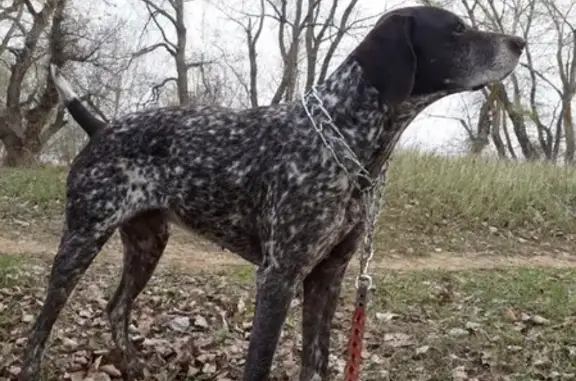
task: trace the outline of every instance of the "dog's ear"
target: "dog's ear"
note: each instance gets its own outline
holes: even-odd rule
[[[362,68],[367,81],[380,92],[380,101],[384,104],[397,104],[406,100],[410,95],[413,89],[416,69],[416,59],[412,42],[412,32],[415,22],[413,17],[405,15],[389,15],[380,21],[355,50],[354,55]]]

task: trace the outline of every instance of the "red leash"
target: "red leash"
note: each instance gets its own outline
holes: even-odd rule
[[[382,167],[376,179],[372,179],[370,187],[365,191],[363,199],[364,209],[366,216],[365,225],[366,229],[364,239],[364,246],[360,258],[360,274],[356,280],[356,286],[357,290],[355,308],[353,316],[351,331],[347,351],[347,361],[344,372],[344,381],[359,381],[366,319],[366,311],[368,299],[368,292],[372,289],[373,283],[372,279],[368,274],[368,270],[369,264],[374,254],[373,245],[373,236],[375,224],[377,219],[380,206],[382,186],[385,179],[388,166],[387,160]]]
[[[353,316],[350,338],[348,344],[348,357],[344,373],[344,381],[359,381],[360,367],[362,360],[363,339],[364,335],[366,316],[366,308],[369,285],[367,282],[359,282],[356,299],[355,310]]]

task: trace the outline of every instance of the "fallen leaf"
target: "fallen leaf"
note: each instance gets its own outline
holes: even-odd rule
[[[377,312],[376,315],[375,314],[377,320],[381,321],[386,322],[390,321],[399,317],[400,315],[394,313],[388,312]]]
[[[107,364],[102,366],[101,367],[100,365],[99,370],[113,377],[119,377],[123,374],[113,365],[111,364]]]
[[[384,342],[388,345],[394,348],[409,346],[413,344],[409,335],[402,333],[386,333],[384,336]]]
[[[212,374],[216,372],[216,366],[213,364],[207,363],[203,366],[202,371],[203,373],[208,374]]]
[[[243,298],[240,298],[237,304],[237,312],[241,314],[243,314],[246,310],[246,306],[245,302]]]
[[[518,320],[521,320],[523,322],[527,322],[531,320],[531,316],[528,314],[524,312],[523,311],[520,315],[520,319]]]
[[[518,320],[518,318],[515,312],[512,308],[504,308],[502,311],[503,318],[507,321],[512,322],[514,322]]]
[[[531,318],[531,320],[532,322],[538,325],[548,325],[550,322],[551,321],[539,315],[536,315]]]
[[[85,378],[84,377],[84,381],[111,381],[111,379],[109,375],[103,372],[96,372],[89,375]]]
[[[418,347],[415,352],[416,356],[421,356],[425,354],[429,351],[430,347],[429,345],[423,345],[425,346]]]
[[[476,322],[468,321],[467,323],[466,321],[465,327],[467,330],[474,331],[478,330],[481,326],[481,324]]]
[[[73,351],[78,348],[79,345],[77,341],[73,339],[64,337],[61,341],[63,346],[66,351]]]
[[[194,321],[194,325],[198,327],[207,329],[209,326],[206,318],[200,315],[196,315]]]
[[[78,312],[78,314],[79,316],[85,318],[90,318],[93,314],[93,312],[91,310],[87,309],[83,309]]]
[[[467,373],[464,366],[458,366],[457,368],[453,369],[451,373],[453,381],[467,381],[468,377]]]
[[[184,332],[190,325],[190,320],[188,317],[180,316],[172,319],[169,323],[169,327],[174,330],[180,332]]]
[[[469,335],[469,333],[466,329],[458,328],[453,328],[448,331],[448,335],[452,337],[463,337]]]
[[[22,369],[18,366],[10,366],[8,370],[8,373],[13,376],[18,376],[20,374],[21,370]]]
[[[69,373],[69,377],[70,381],[83,381],[85,378],[85,372],[83,371],[79,371],[75,372]]]

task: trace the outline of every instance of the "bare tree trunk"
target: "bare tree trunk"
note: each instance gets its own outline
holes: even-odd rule
[[[273,8],[279,20],[278,40],[283,64],[283,71],[280,83],[277,88],[270,103],[277,104],[283,101],[292,101],[295,89],[298,71],[298,61],[299,49],[302,26],[302,16],[303,0],[296,0],[295,7],[295,17],[292,23],[290,41],[288,47],[286,47],[285,37],[287,33],[288,19],[288,0],[280,0],[280,8],[277,7],[272,0],[266,0]]]
[[[569,57],[571,57],[571,62],[566,63],[559,59],[559,66],[561,66],[565,69],[561,72],[561,77],[563,84],[563,92],[561,113],[566,137],[566,162],[573,163],[574,161],[576,147],[575,138],[573,114],[572,111],[573,99],[576,93],[576,28],[573,23],[568,23],[566,19],[564,22],[569,26],[571,34],[571,42],[572,46]]]
[[[10,136],[4,139],[5,152],[2,161],[2,165],[8,167],[24,167],[36,165],[37,161],[35,155],[29,150],[25,146],[23,140],[15,136]]]
[[[491,110],[491,106],[489,98],[483,102],[480,110],[477,127],[477,135],[473,138],[471,146],[471,153],[475,155],[481,154],[485,148],[489,143],[489,138],[492,123]]]
[[[259,12],[255,15],[253,14],[245,15],[248,19],[246,24],[239,18],[229,14],[225,10],[220,10],[227,16],[229,20],[234,22],[243,30],[246,35],[246,44],[248,56],[249,72],[248,74],[249,80],[245,81],[245,74],[240,72],[234,65],[226,61],[224,62],[232,72],[245,92],[248,98],[250,107],[254,108],[259,106],[259,97],[258,74],[259,70],[258,61],[257,47],[263,28],[266,15],[266,9],[265,0],[259,0]]]
[[[514,132],[520,145],[524,157],[528,160],[537,160],[539,155],[537,151],[534,148],[528,136],[525,120],[521,110],[509,100],[508,96],[503,84],[499,83],[495,85],[498,97],[507,112],[512,123]]]
[[[253,34],[251,25],[246,29],[249,61],[249,78],[250,76],[249,85],[249,93],[250,103],[252,107],[258,107],[258,73],[257,56],[256,45],[263,27],[264,16],[262,14],[259,19],[258,27],[255,34]],[[261,5],[262,10],[260,11],[264,12],[263,3]]]
[[[177,37],[175,61],[176,61],[178,95],[179,101],[181,105],[186,105],[190,103],[190,97],[188,89],[188,70],[186,62],[187,29],[186,28],[184,18],[184,0],[169,0],[174,8],[176,17],[176,23],[175,25]]]
[[[30,4],[29,11],[33,17],[33,24],[25,38],[24,49],[17,54],[16,62],[12,65],[6,97],[6,108],[0,116],[0,138],[4,143],[6,151],[2,163],[6,166],[27,166],[36,164],[43,146],[64,124],[64,111],[59,112],[55,121],[45,129],[54,108],[58,103],[58,96],[51,78],[47,79],[45,87],[38,99],[36,106],[25,112],[22,111],[21,94],[25,75],[38,55],[37,48],[40,36],[49,24],[50,18],[54,13],[50,35],[49,48],[50,62],[60,66],[64,62],[61,26],[64,15],[65,0],[50,0],[45,3],[43,9],[39,12],[34,11]]]
[[[502,121],[502,125],[506,142],[506,145],[511,158],[513,159],[517,159],[517,156],[514,149],[511,139],[509,131],[508,126],[506,115],[506,112],[504,108],[501,108]]]
[[[575,151],[576,147],[575,142],[574,129],[572,116],[572,112],[570,99],[563,99],[562,112],[561,111],[563,121],[566,140],[566,146],[565,161],[568,163],[573,163],[574,161]]]
[[[491,134],[492,140],[497,151],[499,158],[503,159],[507,159],[506,148],[501,136],[500,133],[502,122],[503,117],[504,117],[502,108],[500,108],[497,102],[494,106],[493,115],[492,129]]]
[[[321,82],[325,80],[329,66],[336,50],[340,44],[343,38],[352,27],[354,23],[350,21],[351,14],[356,7],[358,0],[349,0],[349,2],[339,18],[340,20],[337,26],[335,35],[330,38],[330,43],[326,54],[322,61],[319,63],[319,50],[321,46],[327,39],[327,35],[331,26],[336,25],[338,19],[336,12],[339,6],[339,0],[332,0],[329,13],[325,20],[321,24],[318,33],[314,33],[319,25],[319,16],[322,2],[309,0],[309,8],[308,12],[305,39],[306,44],[307,70],[305,85],[305,91],[309,91],[316,82]],[[320,63],[320,68],[317,81],[316,78],[317,67]]]
[[[162,37],[162,42],[156,43],[146,47],[132,54],[132,58],[137,58],[161,48],[167,51],[174,61],[176,70],[176,77],[166,77],[162,82],[152,87],[153,101],[157,101],[161,89],[169,83],[175,82],[177,86],[177,91],[179,103],[183,105],[191,103],[191,97],[189,89],[189,78],[188,71],[193,68],[199,68],[212,63],[203,61],[193,62],[189,62],[186,56],[187,42],[187,30],[184,17],[185,13],[184,0],[167,0],[172,9],[172,13],[161,7],[153,0],[141,0],[145,5],[152,21],[156,26]],[[168,37],[164,29],[159,21],[159,16],[170,23],[175,30],[176,34],[176,42],[171,41]]]
[[[222,10],[230,20],[238,24],[246,32],[249,63],[249,81],[230,64],[229,67],[247,94],[252,108],[258,105],[257,75],[258,71],[258,64],[256,60],[256,47],[262,28],[264,17],[276,20],[278,30],[277,39],[283,66],[280,76],[280,80],[275,89],[270,103],[275,104],[285,101],[290,101],[294,99],[299,79],[299,66],[301,46],[302,42],[306,51],[305,64],[304,92],[310,90],[315,83],[322,82],[325,78],[334,55],[343,38],[353,30],[360,30],[365,28],[360,23],[373,17],[351,20],[359,0],[348,0],[344,8],[341,0],[297,0],[292,2],[285,0],[260,0],[260,14],[242,12],[249,21],[246,23]],[[319,53],[322,46],[328,46],[327,52],[323,58]],[[325,17],[322,11],[325,3],[330,3]],[[338,10],[343,8],[342,12],[338,16]],[[294,10],[293,16],[289,10]],[[255,17],[258,21],[253,23]]]

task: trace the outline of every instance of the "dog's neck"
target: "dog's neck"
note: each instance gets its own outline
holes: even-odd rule
[[[333,74],[313,90],[314,94],[308,93],[305,101],[313,118],[318,122],[326,119],[318,106],[322,107],[332,117],[333,127],[338,129],[358,160],[367,170],[379,172],[379,168],[386,162],[405,128],[423,109],[446,94],[436,94],[428,96],[414,97],[399,105],[391,106],[380,103],[378,90],[369,84],[366,80],[361,67],[353,57],[348,57]],[[340,151],[337,137],[328,128],[324,127],[329,140],[336,143],[336,152]]]

